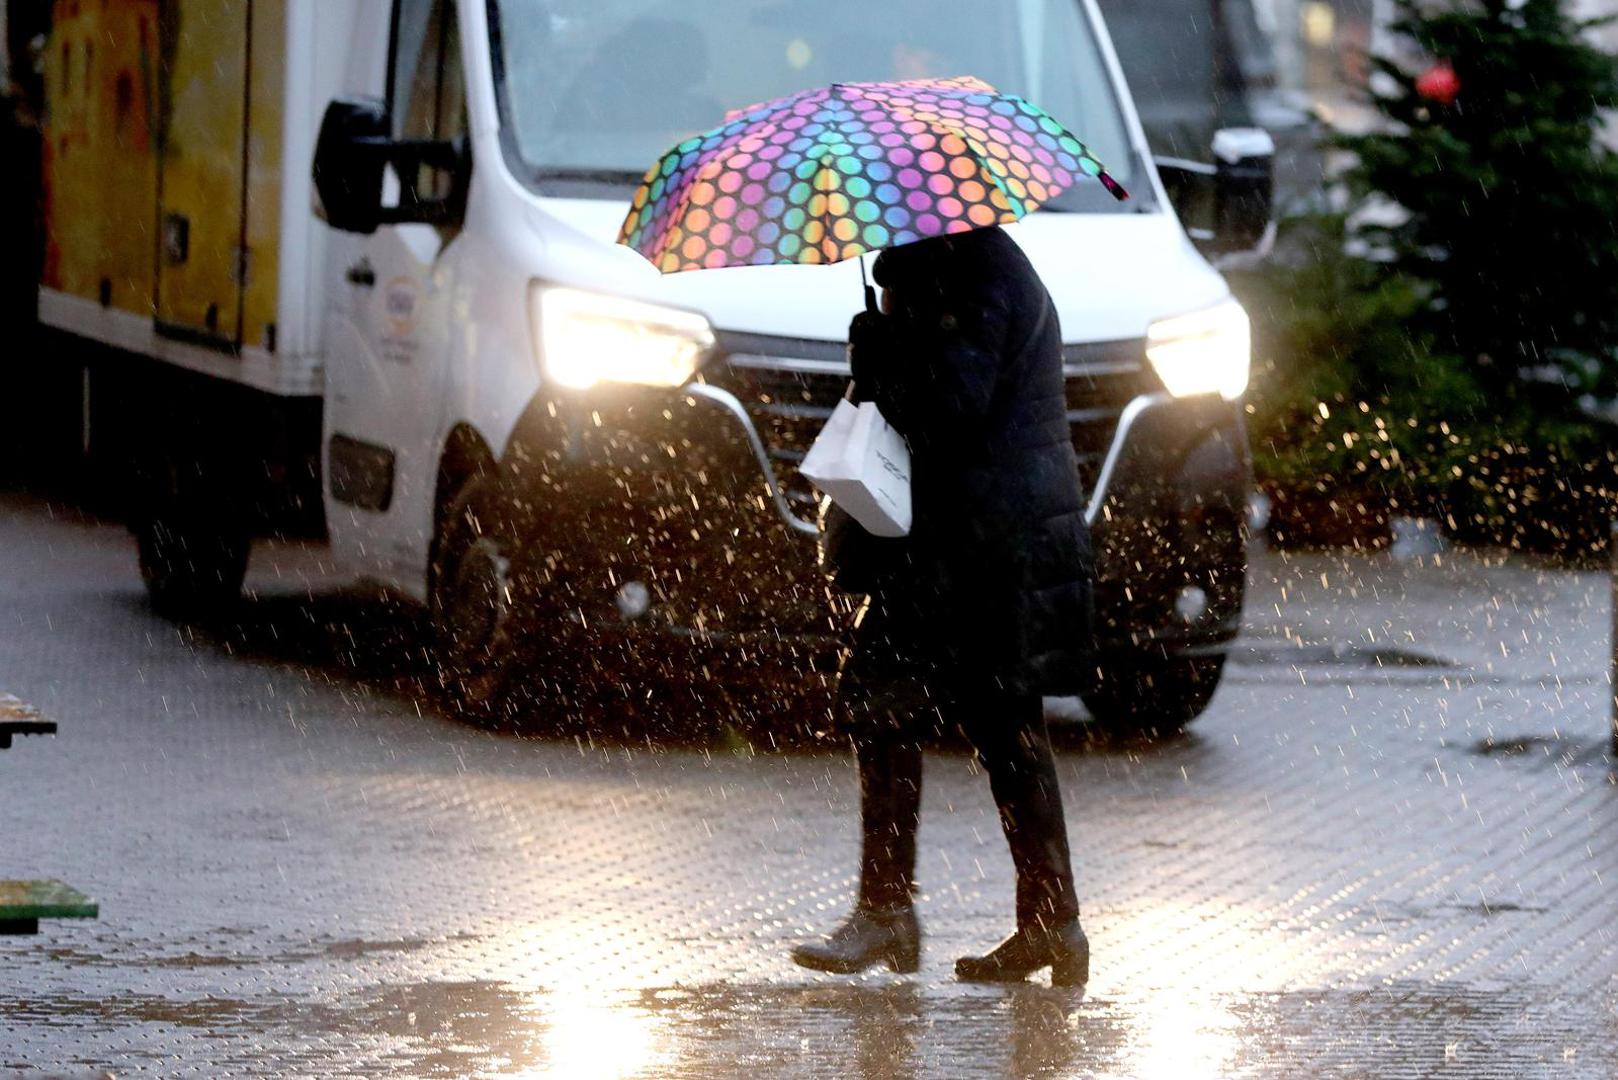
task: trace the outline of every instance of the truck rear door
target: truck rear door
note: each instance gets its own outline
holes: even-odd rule
[[[163,65],[166,77],[158,85],[167,97],[158,171],[158,272],[154,298],[158,329],[166,335],[234,348],[242,342],[242,289],[249,267],[245,247],[252,7],[256,0],[190,0],[164,6]]]

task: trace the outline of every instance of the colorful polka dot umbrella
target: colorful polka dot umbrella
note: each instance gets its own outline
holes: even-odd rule
[[[1121,201],[1128,195],[1079,140],[1040,108],[972,77],[943,80],[835,84],[730,113],[725,125],[678,144],[647,172],[618,238],[665,272],[750,265],[831,263],[938,235],[1015,222],[1084,177],[1093,177]]]

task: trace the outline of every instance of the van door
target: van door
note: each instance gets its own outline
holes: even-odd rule
[[[412,223],[381,226],[373,235],[330,234],[331,319],[327,355],[327,507],[334,549],[349,565],[422,596],[429,543],[448,344],[447,313],[458,228]],[[386,100],[395,138],[448,140],[464,135],[467,127],[460,37],[453,0],[399,0],[395,5]],[[397,205],[403,185],[440,195],[451,178],[426,166],[418,176],[398,176],[390,167],[384,179],[384,205]]]
[[[160,102],[159,211],[155,308],[157,328],[168,335],[233,349],[241,344],[242,284],[247,270],[244,243],[245,227],[251,0],[187,0],[162,6]]]

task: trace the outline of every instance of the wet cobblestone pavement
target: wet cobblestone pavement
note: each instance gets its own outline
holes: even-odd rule
[[[1618,1075],[1618,789],[1607,744],[1607,578],[1453,555],[1440,560],[1265,556],[1255,567],[1248,633],[1212,710],[1177,741],[1124,745],[1067,737],[1060,761],[1095,968],[1087,993],[960,986],[951,976],[953,957],[997,939],[1010,924],[1010,868],[984,779],[956,752],[929,756],[922,838],[923,971],[851,980],[802,972],[785,959],[789,943],[833,924],[851,897],[856,809],[852,768],[836,753],[759,754],[731,747],[653,750],[495,736],[442,717],[392,677],[412,645],[374,646],[391,633],[377,600],[339,590],[313,547],[259,551],[240,636],[173,626],[146,611],[125,533],[0,496],[0,686],[41,707],[62,729],[0,755],[1,877],[61,877],[100,900],[99,921],[47,923],[39,937],[0,938],[0,1074],[211,1076],[593,1076],[1610,1077]]]

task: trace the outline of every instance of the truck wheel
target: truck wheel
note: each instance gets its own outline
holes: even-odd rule
[[[252,544],[248,528],[225,517],[211,520],[204,511],[175,511],[143,517],[130,524],[137,543],[140,572],[153,608],[163,615],[181,618],[199,617],[217,613],[239,599]]]
[[[1222,678],[1226,655],[1160,657],[1120,654],[1102,660],[1099,685],[1081,695],[1084,704],[1098,722],[1115,733],[1167,737],[1177,734],[1207,708]]]
[[[476,477],[465,485],[440,523],[432,571],[429,601],[433,637],[441,682],[456,706],[467,715],[487,722],[496,719],[502,710],[517,662],[512,573],[512,558],[516,547],[508,521],[501,511],[497,485],[491,477]]]

